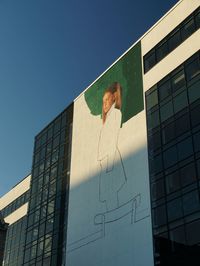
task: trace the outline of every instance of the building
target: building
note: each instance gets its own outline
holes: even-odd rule
[[[6,227],[8,227],[6,237],[5,247],[4,254],[3,265],[7,265],[11,266],[18,265],[22,265],[25,236],[25,231],[27,220],[27,212],[30,188],[30,182],[31,176],[29,175],[25,178],[2,197],[0,199],[0,209],[6,223]],[[5,222],[4,225],[5,228]]]
[[[0,263],[2,266],[4,252],[5,246],[6,235],[7,229],[7,225],[4,220],[2,214],[1,216],[1,211],[0,213]]]
[[[13,236],[7,237],[4,265],[19,265],[28,266],[33,265],[102,266],[151,266],[156,265],[169,266],[195,266],[199,265],[200,223],[200,115],[200,0],[181,0],[98,78],[60,114],[35,137],[32,171],[31,175],[29,203],[19,221],[24,217],[26,221],[22,252],[18,253],[20,263],[10,264],[6,261],[14,251],[8,247],[7,242],[12,241]],[[6,220],[9,224],[8,235],[11,226],[17,225],[2,211]],[[2,205],[0,200],[0,210],[14,201],[10,199]]]

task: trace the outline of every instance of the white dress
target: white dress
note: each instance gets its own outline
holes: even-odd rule
[[[126,176],[120,152],[118,148],[118,137],[120,129],[121,123],[121,111],[115,108],[114,103],[107,114],[105,123],[104,123],[100,132],[98,152],[98,160],[100,164],[101,170],[100,174],[99,191],[99,200],[106,203],[107,210],[110,210],[119,207],[118,193],[125,183],[126,181]]]

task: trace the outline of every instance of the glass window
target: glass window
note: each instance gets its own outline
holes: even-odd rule
[[[178,143],[177,147],[178,151],[178,156],[179,160],[182,160],[192,155],[193,153],[193,151],[192,138],[190,137],[184,140],[179,143]]]
[[[194,61],[189,64],[185,66],[186,75],[187,79],[187,81],[189,81],[194,78],[199,74],[200,74],[200,65],[199,58],[196,58]]]
[[[171,83],[169,78],[167,81],[165,80],[159,83],[158,87],[159,93],[159,100],[162,101],[162,100],[170,95],[171,95]]]
[[[198,193],[195,189],[195,191],[193,191],[184,195],[183,196],[183,203],[184,215],[188,215],[192,213],[200,210],[199,197]]]
[[[175,97],[173,98],[174,108],[174,112],[176,113],[183,109],[184,108],[188,105],[187,94],[186,90],[185,92],[184,90],[183,92],[179,94]]]
[[[200,132],[198,132],[198,133],[193,135],[194,145],[195,152],[199,151],[200,149]]]
[[[200,28],[200,12],[196,14],[195,19],[197,29]]]
[[[159,124],[160,123],[159,114],[158,110],[148,115],[148,122],[149,126],[148,124],[149,129],[151,129],[157,127]]]
[[[61,125],[61,121],[60,117],[55,121],[54,128],[54,134],[56,134],[60,129]]]
[[[174,122],[167,124],[166,126],[162,128],[162,136],[163,144],[165,144],[169,142],[175,138],[175,126]]]
[[[153,67],[156,63],[155,50],[154,50],[150,52],[144,57],[144,64],[145,72],[146,72]]]
[[[172,77],[172,87],[174,92],[184,87],[185,85],[185,75],[183,70],[180,71],[175,75]]]
[[[153,174],[155,174],[163,170],[162,161],[162,156],[160,155],[159,155],[155,156],[156,157],[150,159],[149,161],[150,165],[150,172]]]
[[[172,201],[168,202],[167,206],[168,218],[169,222],[170,222],[174,220],[182,218],[182,203],[181,198],[178,198]]]
[[[151,185],[151,191],[152,199],[155,200],[156,200],[164,196],[165,192],[164,187],[164,180],[162,179],[160,180],[159,180]]]
[[[193,163],[191,163],[180,169],[181,181],[182,186],[188,185],[189,184],[195,181],[196,181],[196,177],[195,164]]]
[[[165,41],[159,45],[160,46],[156,48],[156,54],[157,62],[161,61],[168,53],[168,45],[167,41]]]
[[[187,39],[195,30],[194,18],[193,20],[193,18],[191,19],[185,23],[181,29],[181,33],[182,39],[183,40]]]
[[[150,136],[149,137],[149,141],[148,145],[149,143],[149,148],[150,150],[154,150],[158,149],[161,145],[161,138],[159,129],[156,133]]]
[[[186,242],[184,226],[180,226],[175,229],[170,231],[170,239],[172,242],[172,247],[173,251],[183,250],[183,244],[187,243]]]
[[[199,116],[200,112],[200,103],[199,101],[199,105],[195,107],[195,108],[191,110],[191,118],[192,126],[194,127],[200,123],[200,114]]]
[[[162,226],[162,225],[166,224],[167,221],[166,216],[166,209],[165,205],[158,207],[155,209],[153,209],[153,223],[154,227]]]
[[[200,221],[196,221],[186,225],[186,233],[187,241],[188,245],[193,246],[191,245],[196,245],[196,244],[200,243],[200,229],[199,231],[200,225]]]
[[[176,191],[176,190],[180,189],[180,179],[179,172],[177,171],[174,172],[166,176],[166,188],[167,194],[169,194]]]
[[[175,49],[181,42],[181,38],[180,31],[179,29],[177,30],[175,31],[177,32],[172,33],[170,37],[169,38],[168,43],[169,51],[171,51]]]
[[[162,122],[166,120],[173,115],[173,108],[172,101],[171,101],[166,104],[162,106],[161,106],[160,110],[161,120]]]
[[[190,86],[188,88],[189,102],[191,103],[195,101],[200,98],[200,80],[196,82]]]
[[[177,163],[177,151],[176,146],[173,146],[167,150],[164,153],[163,151],[163,156],[164,164],[165,168],[167,168]]]
[[[48,203],[48,207],[47,212],[48,215],[52,214],[54,212],[54,208],[55,202],[53,199],[52,201]]]
[[[158,104],[158,99],[157,90],[153,91],[150,95],[148,95],[146,99],[147,101],[147,110],[151,109],[153,107]]]
[[[178,136],[185,133],[186,132],[190,130],[190,120],[189,115],[187,112],[186,114],[180,117],[175,121],[176,135]]]

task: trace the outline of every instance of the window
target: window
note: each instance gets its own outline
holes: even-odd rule
[[[173,101],[174,107],[174,112],[176,113],[183,109],[184,108],[188,105],[187,94],[186,90],[185,92],[184,90],[183,92],[179,94],[175,97],[174,97]]]
[[[190,120],[189,115],[187,112],[186,114],[176,119],[178,120],[175,121],[176,135],[177,136],[179,136],[190,130]]]
[[[187,81],[189,81],[195,78],[196,76],[200,74],[200,64],[198,56],[194,61],[187,65],[186,65],[185,69],[186,73]]]
[[[162,225],[166,224],[167,220],[166,213],[166,209],[164,205],[163,206],[157,207],[157,208],[153,210],[153,223],[154,227],[162,226]]]
[[[148,96],[147,101],[147,110],[151,109],[153,107],[158,104],[158,99],[157,90],[154,91]]]
[[[190,137],[186,139],[179,143],[178,143],[177,147],[178,151],[178,156],[179,160],[182,160],[192,155],[193,151],[192,138]]]
[[[169,142],[175,138],[175,126],[174,122],[172,122],[166,125],[166,126],[162,128],[162,136],[163,144],[165,144]]]
[[[181,181],[182,186],[188,185],[189,184],[195,181],[196,181],[196,175],[195,166],[194,162],[190,164],[189,164],[184,167],[180,169]]]
[[[156,200],[164,196],[164,180],[162,179],[160,180],[159,180],[151,185],[151,191],[153,200]]]
[[[195,18],[190,19],[186,22],[185,23],[181,29],[181,34],[182,40],[184,40],[188,38],[195,30],[195,26],[194,19]]]
[[[180,70],[179,72],[172,77],[172,87],[174,92],[184,87],[185,85],[185,77],[184,70]]]
[[[199,198],[198,191],[194,190],[196,191],[193,191],[184,195],[183,196],[183,205],[184,215],[188,215],[192,213],[200,210]]]
[[[163,43],[160,44],[156,49],[156,58],[158,62],[162,60],[169,52],[168,48],[168,44],[166,40],[164,40]]]
[[[161,120],[162,122],[166,120],[173,115],[173,108],[172,101],[171,101],[166,104],[162,106],[161,106],[160,110]]]
[[[180,31],[179,29],[177,30],[170,35],[169,38],[168,42],[169,50],[170,52],[176,48],[181,42],[181,38]]]
[[[147,56],[145,56],[144,63],[145,72],[146,72],[153,67],[156,63],[155,50],[152,51],[147,54]]]
[[[163,156],[164,164],[165,168],[167,168],[177,163],[177,151],[176,146],[173,146],[167,150],[164,153],[163,151]]]
[[[182,218],[183,215],[182,210],[182,203],[181,198],[177,198],[179,199],[176,199],[172,201],[168,202],[167,206],[168,218],[169,222],[173,221],[174,220]]]
[[[166,188],[167,194],[169,194],[176,191],[176,190],[180,189],[180,180],[179,171],[176,171],[166,176]]]
[[[170,95],[171,95],[171,84],[170,79],[166,80],[165,80],[159,83],[161,84],[158,85],[159,89],[159,100],[161,101]]]

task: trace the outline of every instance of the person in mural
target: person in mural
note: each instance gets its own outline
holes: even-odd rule
[[[118,146],[118,138],[121,125],[121,120],[122,116],[121,112],[122,94],[122,90],[121,86],[118,82],[114,82],[111,86],[106,89],[103,95],[102,108],[102,127],[100,133],[99,139],[98,154],[98,159],[100,166],[101,170],[100,174],[99,193],[99,198],[100,202],[105,202],[107,211],[112,210],[119,207],[119,192],[122,188],[126,181],[126,176],[120,152]]]

